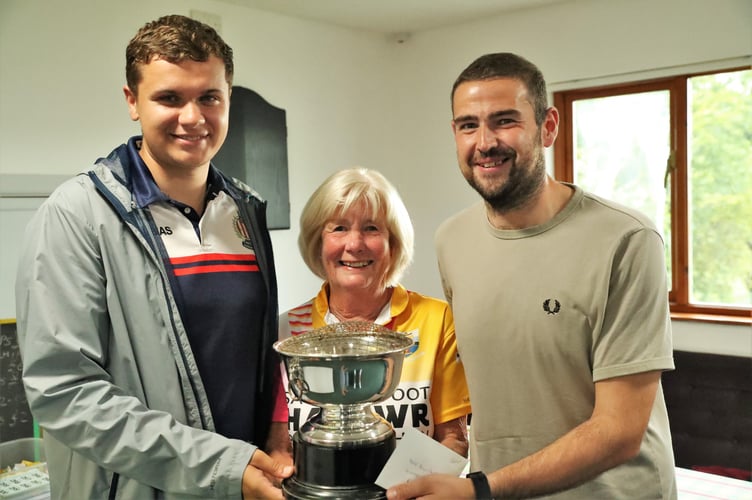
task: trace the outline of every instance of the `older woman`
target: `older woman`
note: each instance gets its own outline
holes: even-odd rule
[[[282,314],[280,318],[280,339],[341,321],[370,321],[413,336],[415,346],[406,356],[399,385],[390,399],[373,408],[394,426],[398,439],[409,426],[418,429],[462,455],[467,456],[466,418],[471,411],[463,367],[457,352],[452,312],[446,302],[407,290],[399,284],[399,279],[412,260],[414,233],[408,213],[396,189],[378,172],[360,167],[336,172],[324,181],[311,196],[301,214],[298,244],[304,260],[313,273],[325,280],[318,294],[311,300]],[[290,401],[289,408],[293,432],[318,409],[302,403]]]

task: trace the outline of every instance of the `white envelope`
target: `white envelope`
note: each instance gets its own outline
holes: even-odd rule
[[[414,428],[408,428],[374,483],[385,489],[400,483],[408,481],[420,476],[436,473],[460,476],[468,463],[467,459]]]

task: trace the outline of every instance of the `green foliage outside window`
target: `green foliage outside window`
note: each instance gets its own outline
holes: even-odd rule
[[[752,70],[692,77],[689,81],[690,117],[689,129],[690,179],[690,208],[691,302],[748,306],[752,301]]]

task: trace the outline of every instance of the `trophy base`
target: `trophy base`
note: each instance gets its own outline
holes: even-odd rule
[[[376,485],[347,487],[331,487],[311,485],[299,482],[294,476],[283,481],[282,490],[287,500],[314,500],[318,499],[357,500],[386,500],[386,491]]]
[[[283,482],[283,491],[288,499],[296,499],[305,500],[318,498],[341,499],[386,499],[385,490],[373,484],[396,446],[396,437],[393,433],[382,441],[351,447],[333,447],[317,445],[303,441],[297,432],[293,437],[295,474]]]

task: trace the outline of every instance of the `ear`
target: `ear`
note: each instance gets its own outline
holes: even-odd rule
[[[547,109],[545,118],[541,126],[541,142],[544,147],[550,147],[554,142],[558,134],[559,114],[557,109],[552,106]]]
[[[137,97],[126,84],[123,88],[124,93],[129,110],[129,115],[133,121],[137,121],[139,118],[137,107]]]

